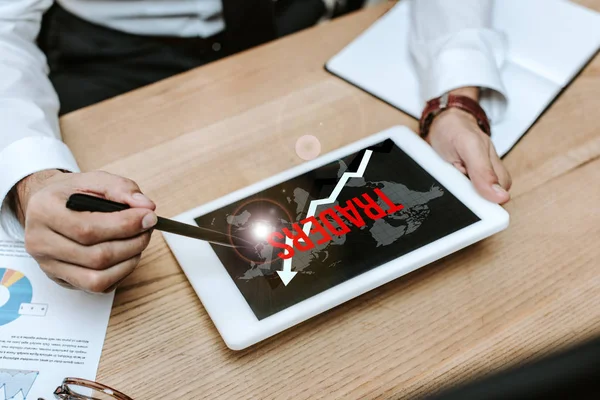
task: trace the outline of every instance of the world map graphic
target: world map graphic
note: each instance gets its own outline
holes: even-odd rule
[[[364,219],[368,224],[360,228],[353,228],[352,235],[358,235],[372,240],[376,247],[389,245],[397,241],[402,237],[410,234],[418,229],[429,215],[430,210],[427,204],[432,200],[444,195],[444,191],[438,186],[432,186],[428,192],[422,192],[411,190],[403,183],[384,181],[368,181],[363,178],[351,178],[345,186],[345,191],[353,193],[357,192],[364,193],[378,187],[396,204],[403,204],[405,209],[375,221]],[[298,252],[294,255],[292,266],[294,271],[304,274],[315,274],[319,268],[333,268],[340,265],[340,261],[332,258],[332,248],[344,245],[347,235],[343,236],[333,236],[331,241],[321,244],[315,244],[314,248],[305,252]],[[275,258],[280,249],[273,248],[266,240],[259,243],[255,246],[257,258],[266,261],[262,263],[250,262],[250,268],[237,278],[241,280],[250,280],[255,278],[269,276],[275,274],[278,268],[272,263],[265,262]],[[295,206],[296,215],[293,222],[299,222],[305,218],[310,196],[304,188],[295,187],[291,196],[286,198],[289,203]],[[252,213],[246,209],[235,215],[227,215],[227,223],[232,227],[232,234],[242,236],[244,232],[252,229]],[[349,168],[341,159],[339,164],[338,179]],[[328,207],[339,205],[339,201],[330,205],[317,207],[317,213]],[[290,226],[290,221],[281,221],[281,225]],[[384,209],[386,205],[379,199],[378,205]],[[341,217],[348,226],[352,226],[348,220]]]

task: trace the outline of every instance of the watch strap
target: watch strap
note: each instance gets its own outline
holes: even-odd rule
[[[429,132],[429,129],[435,117],[444,111],[450,108],[457,108],[469,113],[475,117],[481,130],[489,136],[491,136],[490,122],[485,112],[478,102],[470,98],[465,96],[446,93],[439,97],[428,101],[423,111],[420,121],[420,136],[425,138]]]

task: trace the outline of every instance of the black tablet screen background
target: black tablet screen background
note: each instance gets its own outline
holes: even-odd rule
[[[350,225],[351,232],[306,252],[296,252],[292,260],[292,270],[299,272],[286,287],[276,272],[283,269],[283,262],[275,255],[282,250],[261,242],[255,253],[246,258],[227,246],[211,245],[217,255],[258,319],[262,319],[358,275],[477,222],[479,218],[389,139],[368,148],[373,151],[362,178],[351,178],[344,187],[334,204],[318,206],[316,214],[336,204],[345,205],[348,200],[368,192],[374,199],[373,188],[378,188],[395,203],[405,205],[403,210],[375,221],[361,213],[367,225],[361,229]],[[311,201],[329,197],[344,172],[356,172],[366,150],[362,150],[319,168],[195,219],[196,224],[240,236],[244,236],[250,227],[267,220],[279,230],[305,218]],[[315,241],[321,238],[320,234],[310,235]]]

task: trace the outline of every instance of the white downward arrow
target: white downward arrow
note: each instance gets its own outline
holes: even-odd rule
[[[292,257],[284,260],[283,263],[283,271],[277,271],[283,283],[287,286],[289,282],[293,279],[297,272],[293,272],[291,269],[292,263]],[[292,239],[286,236],[286,245],[292,247],[293,243]]]
[[[311,201],[306,218],[315,215],[317,207],[321,205],[334,203],[345,185],[350,178],[363,176],[369,162],[372,152],[371,150],[366,150],[359,166],[356,172],[345,172],[328,198]],[[283,283],[287,286],[297,273],[291,270],[292,264],[292,257],[291,257],[283,261],[283,271],[277,271]],[[304,233],[308,236],[309,235],[312,223],[308,222],[303,228]],[[293,247],[293,240],[287,237],[286,238],[286,245]]]

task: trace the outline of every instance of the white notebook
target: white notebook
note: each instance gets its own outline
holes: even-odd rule
[[[600,45],[600,14],[565,0],[497,0],[494,5],[493,16],[493,28],[505,33],[508,41],[508,54],[501,73],[508,99],[508,108],[502,121],[492,124],[492,140],[500,156],[505,155],[527,131],[551,103],[597,52]],[[408,46],[408,30],[410,26],[408,1],[401,1],[325,65],[327,70],[418,119],[425,103],[421,98],[418,79]]]

